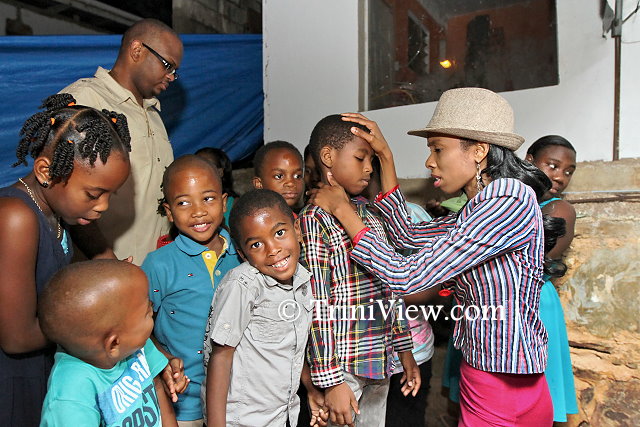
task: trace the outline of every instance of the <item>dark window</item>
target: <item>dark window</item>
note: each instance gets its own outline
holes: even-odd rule
[[[368,0],[367,29],[367,110],[437,100],[442,92],[451,88],[468,86],[483,87],[499,92],[554,85],[558,83],[557,31],[555,0]]]

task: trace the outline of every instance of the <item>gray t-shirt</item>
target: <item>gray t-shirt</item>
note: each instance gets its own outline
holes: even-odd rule
[[[226,416],[227,426],[284,426],[288,419],[293,426],[297,423],[300,406],[299,399],[296,395],[300,380],[312,316],[313,299],[308,271],[298,263],[292,286],[279,283],[245,262],[228,273],[220,284],[215,294],[205,334],[204,351],[205,374],[214,343],[235,347],[227,403]],[[206,419],[206,379],[201,388],[204,415]]]

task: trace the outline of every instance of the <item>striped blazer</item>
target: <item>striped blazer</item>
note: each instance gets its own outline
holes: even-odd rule
[[[419,250],[410,256],[402,256],[370,230],[365,229],[356,236],[351,257],[377,276],[395,292],[401,294],[415,293],[443,283],[453,291],[458,305],[455,315],[454,346],[462,350],[465,361],[477,369],[489,372],[527,374],[544,372],[547,358],[547,335],[539,316],[539,297],[541,288],[544,256],[542,215],[533,190],[518,180],[502,178],[491,182],[458,213],[435,221],[412,224],[408,215],[403,194],[396,188],[375,203],[388,223],[389,237],[396,246]]]

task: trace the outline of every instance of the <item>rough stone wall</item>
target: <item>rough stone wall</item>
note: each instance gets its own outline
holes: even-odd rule
[[[173,26],[176,31],[187,33],[222,33],[226,34],[253,33],[261,32],[261,22],[262,4],[260,0],[173,0]]]
[[[580,413],[570,418],[568,426],[640,426],[640,268],[640,159],[627,159],[615,162],[592,162],[580,163],[566,198],[572,200],[577,213],[576,235],[564,260],[569,268],[568,274],[555,281],[565,310]],[[590,203],[580,203],[589,199]]]

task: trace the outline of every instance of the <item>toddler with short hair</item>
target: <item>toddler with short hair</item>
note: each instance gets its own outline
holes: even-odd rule
[[[127,262],[114,260],[95,260],[71,264],[55,274],[43,292],[38,304],[39,319],[42,331],[62,348],[56,354],[43,407],[41,426],[114,426],[133,425],[164,426],[176,424],[170,400],[163,387],[159,376],[169,361],[157,349],[149,338],[153,327],[153,309],[148,297],[148,288],[146,276],[139,267]]]

